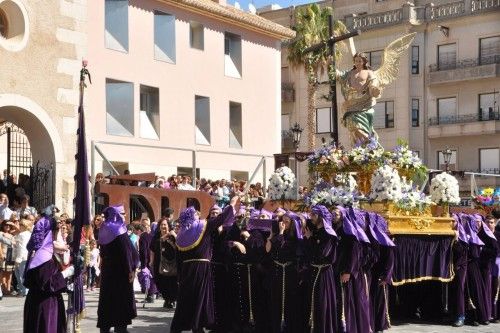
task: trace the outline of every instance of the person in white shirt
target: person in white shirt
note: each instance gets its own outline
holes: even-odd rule
[[[23,285],[24,279],[23,277],[28,255],[27,245],[29,240],[31,236],[32,224],[28,219],[22,219],[19,224],[20,233],[15,236],[15,244],[13,249],[15,261],[14,272],[16,277],[18,290],[18,295],[23,296],[23,297],[27,295],[28,289]]]
[[[182,181],[183,182],[179,184],[178,187],[179,190],[195,190],[195,189],[190,183],[191,178],[188,176],[183,176]]]
[[[89,244],[90,244],[90,257],[89,262],[86,268],[87,268],[87,292],[90,289],[92,292],[94,289],[94,282],[95,282],[98,275],[99,269],[100,252],[96,245],[96,241],[95,240],[91,240]]]
[[[5,193],[0,193],[0,222],[1,222],[5,220],[9,220],[13,212],[8,206],[9,206],[9,202],[8,197]]]
[[[32,215],[36,217],[38,215],[37,212],[36,208],[29,206],[30,199],[29,195],[26,194],[21,197],[21,207],[17,210],[18,216],[19,218],[23,218],[28,215]]]

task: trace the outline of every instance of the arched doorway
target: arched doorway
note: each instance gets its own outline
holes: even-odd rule
[[[56,191],[60,186],[60,182],[56,181],[57,165],[63,163],[63,152],[58,132],[47,112],[28,98],[18,95],[0,94],[0,144],[4,146],[0,148],[0,165],[5,167],[1,170],[3,179],[3,169],[9,169],[10,173],[18,178],[19,174],[23,174],[23,183],[15,186],[22,185],[22,189],[18,190],[18,195],[23,190],[31,196],[31,205],[41,209],[52,203],[56,203]],[[9,181],[14,181],[12,176]],[[12,196],[12,188],[10,193]]]

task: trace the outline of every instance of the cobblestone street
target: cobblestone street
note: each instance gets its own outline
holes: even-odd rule
[[[158,300],[153,304],[148,304],[143,308],[141,303],[138,303],[138,317],[133,321],[133,325],[129,328],[129,332],[133,333],[137,332],[146,333],[168,333],[171,319],[173,315],[173,311],[168,311],[162,308],[163,300]],[[474,327],[468,326],[461,328],[454,328],[449,326],[445,326],[428,324],[403,324],[394,326],[387,332],[394,333],[496,333],[500,332],[500,324],[492,324],[488,326]],[[22,332],[22,318],[24,298],[12,297],[4,297],[0,304],[0,332],[5,333],[13,333]],[[82,333],[99,333],[96,327],[97,313],[98,291],[86,293],[87,311],[87,316],[82,323]],[[143,300],[143,295],[137,294],[139,302]]]

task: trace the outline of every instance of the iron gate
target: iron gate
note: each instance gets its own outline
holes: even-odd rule
[[[14,124],[9,122],[4,122],[0,127],[0,136],[7,135],[7,175],[11,175],[7,179],[7,193],[12,204],[16,195],[16,188],[21,187],[24,192],[31,197],[30,205],[34,207],[39,211],[44,208],[53,203],[55,198],[54,193],[55,183],[53,165],[41,166],[39,161],[35,166],[33,163],[30,143],[23,130]],[[23,192],[17,191],[19,193]]]

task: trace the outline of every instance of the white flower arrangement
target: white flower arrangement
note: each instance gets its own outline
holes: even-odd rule
[[[270,200],[295,200],[297,192],[297,183],[296,178],[294,174],[290,168],[286,167],[280,167],[272,174],[269,180],[269,188],[268,192]]]
[[[398,201],[402,197],[401,188],[401,180],[398,171],[388,165],[384,165],[376,170],[372,176],[371,183],[371,191],[369,195],[369,199],[376,201],[383,201],[387,200],[394,201]]]
[[[405,177],[402,177],[401,182],[401,192],[402,194],[400,199],[396,203],[397,206],[404,210],[411,210],[415,209],[422,210],[427,206],[428,206],[432,203],[431,198],[427,196],[416,188],[413,187],[413,181],[407,181]]]
[[[357,186],[355,179],[350,175],[344,179],[348,184],[338,186],[334,186],[323,181],[319,181],[309,195],[304,198],[306,205],[311,206],[318,204],[321,204],[330,207],[338,205],[351,205],[360,200],[356,190]]]
[[[453,176],[447,173],[441,173],[433,178],[431,182],[430,193],[432,201],[437,204],[458,204],[460,201],[459,191],[459,187],[457,179]]]
[[[390,157],[394,165],[399,168],[413,169],[417,169],[422,167],[422,162],[416,153],[409,149],[408,144],[401,144],[396,147],[391,153],[390,151]]]

